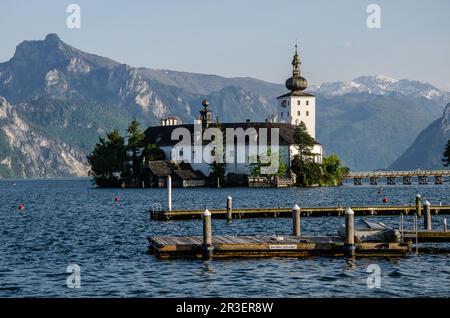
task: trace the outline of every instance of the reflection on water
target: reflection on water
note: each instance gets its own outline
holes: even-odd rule
[[[323,257],[300,259],[273,258],[269,259],[239,259],[206,261],[184,260],[159,261],[147,253],[146,235],[201,235],[201,220],[158,222],[150,221],[148,212],[154,204],[166,207],[166,191],[162,189],[94,189],[88,180],[41,180],[36,181],[17,181],[14,187],[10,181],[0,181],[0,297],[90,297],[281,297],[377,297],[450,296],[449,244],[440,245],[437,251],[435,246],[420,245],[425,252],[436,252],[403,258],[358,258],[354,259]],[[389,197],[389,204],[414,204],[415,195],[420,192],[425,200],[435,203],[450,204],[450,185],[437,186],[385,186],[383,195],[378,193],[378,188],[371,186],[309,189],[173,189],[173,208],[225,208],[226,196],[231,195],[235,207],[307,206],[340,206],[369,204],[382,205],[383,197]],[[286,234],[291,232],[292,222],[289,218],[270,218],[266,219],[240,219],[227,224],[226,220],[213,220],[213,234]],[[302,217],[302,234],[309,235],[334,234],[344,218],[332,217],[308,218]],[[81,267],[81,289],[69,289],[66,285],[66,266],[73,263]],[[381,272],[381,288],[368,289],[368,267],[372,264],[379,265]],[[375,218],[391,226],[399,226],[399,216]],[[443,216],[433,216],[433,228],[442,228]],[[413,217],[405,216],[405,230],[413,227]],[[25,210],[17,210],[19,204],[25,204]]]

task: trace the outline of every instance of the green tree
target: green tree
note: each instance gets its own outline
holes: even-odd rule
[[[315,142],[314,138],[308,133],[305,123],[302,121],[294,128],[294,140],[296,149],[297,149],[300,160],[304,161],[308,160],[312,160],[312,150],[314,146]]]
[[[330,185],[340,185],[344,182],[345,178],[349,172],[349,168],[343,166],[340,159],[337,155],[333,154],[323,158],[323,162],[322,164],[324,173],[323,180],[325,184]]]
[[[90,175],[93,176],[94,180],[98,185],[113,186],[119,183],[119,178],[123,178],[126,173],[126,160],[127,158],[126,149],[124,138],[120,135],[119,131],[116,129],[111,131],[106,135],[106,139],[103,137],[99,137],[99,141],[96,145],[93,152],[87,156],[88,161],[91,166]]]
[[[445,149],[443,155],[444,158],[442,160],[443,164],[445,167],[449,167],[450,165],[450,141],[449,139],[445,147]]]
[[[147,144],[142,153],[140,162],[144,162],[147,164],[151,161],[161,160],[165,160],[165,155],[163,151],[155,144]]]
[[[138,179],[141,166],[141,159],[138,157],[137,152],[138,147],[139,147],[144,139],[144,134],[140,127],[139,122],[134,118],[127,129],[127,146],[128,150],[132,152],[131,159],[131,173],[126,173],[136,182],[137,178]]]
[[[272,174],[267,174],[267,176],[272,176],[285,177],[288,171],[288,167],[285,163],[281,162],[279,153],[274,153],[272,156],[272,151],[269,147],[266,154],[257,155],[252,157],[253,162],[248,165],[249,166],[250,174],[253,176],[257,176],[262,175],[261,168],[265,167],[269,167],[271,165],[270,158],[274,157],[278,158],[278,169],[276,173]]]
[[[322,184],[323,173],[323,169],[321,165],[311,160],[302,160],[300,155],[295,155],[291,164],[291,170],[296,174],[297,178],[297,184],[301,186],[305,186],[320,185]]]

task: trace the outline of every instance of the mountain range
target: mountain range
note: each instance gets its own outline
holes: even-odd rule
[[[179,117],[182,122],[191,122],[201,108],[200,101],[207,96],[214,116],[219,116],[222,122],[233,122],[246,120],[263,121],[269,116],[276,113],[276,97],[286,92],[284,85],[271,83],[251,78],[225,78],[221,76],[133,67],[107,58],[84,52],[65,43],[56,34],[48,34],[44,40],[22,42],[17,46],[13,58],[0,64],[0,177],[18,178],[73,176],[87,175],[88,167],[85,157],[93,148],[100,135],[113,128],[118,128],[123,132],[132,118],[137,118],[143,127],[159,124],[160,118],[172,115]],[[311,87],[310,91],[317,95],[317,138],[324,146],[326,153],[336,153],[354,170],[385,168],[394,162],[412,143],[420,131],[441,116],[444,106],[450,99],[450,94],[438,89],[427,83],[405,80],[396,80],[383,76],[362,76],[348,83],[341,82],[329,83]]]
[[[442,156],[445,146],[450,138],[450,104],[447,104],[442,117],[434,121],[425,129],[420,133],[413,143],[390,167],[391,170],[395,170],[406,169],[410,170],[423,169],[442,169]]]

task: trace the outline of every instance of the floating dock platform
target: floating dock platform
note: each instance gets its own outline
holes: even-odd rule
[[[345,240],[336,236],[320,236],[310,237],[284,236],[282,240],[272,236],[214,236],[212,239],[211,252],[211,258],[252,258],[275,257],[303,257],[318,256],[341,257],[346,256],[346,251]],[[200,236],[157,236],[153,237],[148,237],[149,245],[149,252],[160,259],[185,258],[204,259],[204,251],[203,238]],[[392,256],[405,256],[411,252],[411,243],[364,242],[355,244],[354,256],[359,257],[381,256],[385,257]]]
[[[413,215],[416,211],[416,206],[407,205],[391,206],[384,205],[382,206],[360,206],[352,207],[356,216],[379,215]],[[269,217],[291,217],[292,213],[292,208],[282,207],[284,208],[278,208],[243,208],[233,209],[230,213],[233,219],[246,218]],[[201,219],[203,210],[175,210],[169,211],[165,210],[157,211],[150,210],[150,215],[152,220],[178,220]],[[343,216],[346,208],[333,206],[335,207],[301,207],[301,216],[308,217],[331,216]],[[431,207],[431,213],[436,214],[450,214],[450,205],[436,205]],[[227,209],[212,209],[211,212],[215,219],[223,219],[227,218]]]

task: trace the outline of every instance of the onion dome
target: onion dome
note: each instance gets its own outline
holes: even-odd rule
[[[292,64],[293,66],[293,76],[286,80],[286,88],[292,91],[298,91],[305,90],[307,87],[307,80],[301,76],[300,75],[300,66],[301,62],[297,51],[297,45],[295,45],[295,54],[293,58]]]

